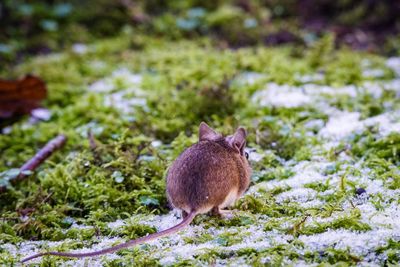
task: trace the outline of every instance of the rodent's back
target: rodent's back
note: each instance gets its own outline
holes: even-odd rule
[[[234,190],[238,190],[240,181],[241,167],[231,148],[226,145],[222,139],[221,142],[207,141],[202,141],[193,145],[184,151],[176,160],[168,171],[167,180],[167,191],[168,197],[172,205],[187,212],[192,210],[196,210],[200,213],[206,212],[212,208],[223,203],[228,194]]]

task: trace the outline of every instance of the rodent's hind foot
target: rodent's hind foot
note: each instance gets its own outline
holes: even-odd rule
[[[214,216],[216,216],[225,219],[232,219],[234,217],[234,213],[230,210],[223,210],[218,207],[214,207],[211,211],[211,215]]]

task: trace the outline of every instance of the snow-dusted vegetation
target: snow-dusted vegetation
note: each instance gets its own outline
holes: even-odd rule
[[[171,227],[180,221],[179,212],[169,210],[165,195],[165,172],[172,161],[183,149],[196,141],[198,122],[205,120],[221,132],[228,133],[241,124],[249,131],[248,153],[253,169],[252,183],[246,195],[232,207],[235,215],[233,219],[221,219],[204,215],[198,216],[192,224],[180,233],[112,254],[94,258],[72,259],[49,256],[31,261],[40,265],[85,266],[206,266],[315,265],[323,263],[367,266],[397,264],[400,258],[400,58],[386,58],[342,50],[316,54],[312,48],[298,56],[289,48],[263,48],[220,51],[205,43],[183,42],[173,44],[145,38],[146,48],[133,50],[131,37],[123,36],[116,39],[83,46],[73,46],[69,52],[38,58],[17,67],[15,73],[35,72],[48,83],[49,96],[44,105],[51,112],[45,119],[33,121],[27,118],[3,129],[0,138],[1,159],[0,164],[1,182],[6,184],[13,170],[34,154],[35,150],[57,133],[65,133],[69,139],[67,144],[27,180],[13,186],[0,195],[0,265],[13,265],[26,256],[45,251],[93,251]],[[93,134],[95,145],[89,143],[88,130]]]

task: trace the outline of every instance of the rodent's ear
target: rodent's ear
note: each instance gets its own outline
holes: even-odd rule
[[[247,134],[246,130],[242,127],[239,127],[236,131],[234,135],[230,138],[229,142],[230,146],[236,150],[242,155],[244,155],[244,149],[246,145],[246,138]]]
[[[199,141],[209,140],[210,141],[218,139],[221,135],[216,132],[204,122],[201,122],[200,126],[199,127]]]

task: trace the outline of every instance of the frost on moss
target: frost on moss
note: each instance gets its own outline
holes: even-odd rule
[[[68,143],[25,181],[10,187],[8,191],[0,195],[0,265],[12,265],[25,256],[44,250],[92,250],[102,248],[164,229],[179,222],[179,216],[169,210],[165,194],[165,173],[170,163],[187,147],[197,141],[197,126],[204,119],[221,132],[229,135],[240,123],[249,131],[248,150],[254,171],[250,191],[233,207],[235,216],[230,221],[201,215],[182,233],[99,258],[76,260],[48,257],[35,261],[43,265],[76,265],[137,266],[238,265],[283,265],[324,263],[350,265],[359,263],[390,264],[398,261],[400,211],[398,207],[400,182],[399,168],[399,70],[396,57],[388,60],[381,57],[344,50],[333,50],[330,36],[324,38],[312,48],[300,53],[289,47],[227,50],[217,48],[208,40],[172,42],[140,36],[133,38],[128,34],[87,45],[83,54],[78,46],[60,54],[38,57],[9,71],[10,77],[33,71],[47,82],[49,95],[44,105],[52,113],[48,121],[34,122],[25,117],[4,130],[0,136],[0,181],[33,155],[43,144],[61,131],[68,136]],[[88,141],[92,134],[94,145]]]

